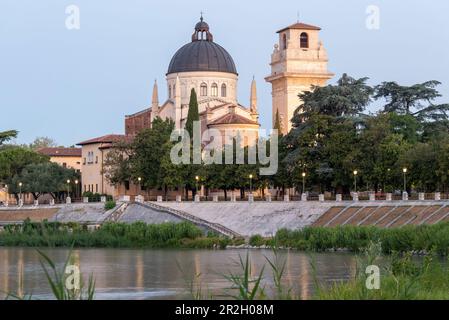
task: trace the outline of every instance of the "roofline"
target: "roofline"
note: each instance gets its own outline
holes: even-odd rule
[[[276,33],[280,33],[286,30],[290,29],[307,30],[313,30],[318,31],[323,30],[319,27],[317,27],[312,25],[304,24],[303,22],[303,27],[295,27],[296,24],[291,25],[287,27],[281,29],[276,32]]]

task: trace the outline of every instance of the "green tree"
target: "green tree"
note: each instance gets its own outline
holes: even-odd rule
[[[11,140],[12,139],[17,137],[18,133],[18,131],[14,130],[10,130],[6,131],[0,132],[0,146],[4,144],[6,142]]]
[[[34,150],[37,150],[43,148],[52,147],[56,147],[57,145],[57,144],[54,139],[47,137],[38,137],[30,144],[30,148]]]
[[[16,195],[19,191],[18,183],[22,182],[23,185],[21,191],[27,193],[31,193],[36,200],[38,199],[40,195],[49,194],[54,198],[56,198],[58,193],[67,191],[67,180],[73,181],[76,179],[80,179],[79,174],[77,174],[75,170],[65,168],[55,163],[47,162],[42,163],[33,163],[28,165],[22,170],[20,174],[14,176],[9,191]]]

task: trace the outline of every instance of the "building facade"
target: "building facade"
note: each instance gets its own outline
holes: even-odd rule
[[[77,172],[81,172],[82,150],[81,148],[73,148],[51,147],[41,148],[37,151],[41,154],[49,156],[51,162],[59,164],[63,167],[73,169],[77,171]]]
[[[306,91],[310,91],[312,86],[324,86],[334,75],[327,70],[328,59],[327,52],[319,38],[319,33],[321,28],[299,22],[277,31],[279,38],[278,43],[274,45],[274,50],[271,56],[271,74],[264,79],[272,84],[272,122],[274,126],[276,119],[276,113],[279,113],[281,132],[285,135],[291,130],[291,120],[295,111],[301,104],[298,94]]]
[[[135,135],[144,129],[149,128],[156,117],[173,120],[177,129],[183,129],[187,119],[191,90],[195,89],[197,96],[201,130],[217,129],[223,136],[231,131],[233,136],[247,136],[255,141],[258,137],[259,123],[256,80],[251,81],[249,106],[245,106],[238,102],[238,72],[232,56],[221,46],[215,42],[209,26],[202,18],[195,26],[194,31],[189,42],[181,47],[172,57],[167,70],[165,87],[166,99],[160,104],[158,83],[154,82],[151,103],[140,111],[125,116],[125,135],[108,135],[84,141],[78,144],[82,147],[82,190],[116,196],[125,195],[136,195],[141,192],[140,187],[128,183],[116,187],[109,183],[105,174],[105,163],[106,155],[118,141],[131,141]],[[313,85],[322,86],[333,76],[327,69],[327,54],[319,38],[320,28],[301,23],[297,23],[278,31],[280,41],[275,46],[271,59],[271,74],[264,79],[272,84],[272,97],[273,123],[274,125],[276,112],[280,114],[282,133],[286,134],[291,128],[291,117],[300,104],[298,93],[310,90]],[[209,141],[203,139],[203,144],[207,146]],[[253,141],[245,140],[243,144],[249,144]]]

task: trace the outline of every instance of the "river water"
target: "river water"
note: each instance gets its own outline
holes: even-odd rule
[[[221,250],[196,250],[100,249],[75,249],[72,254],[74,263],[80,266],[85,282],[92,273],[96,281],[96,299],[168,299],[189,298],[187,283],[195,279],[197,284],[201,283],[203,293],[210,293],[216,298],[227,298],[230,293],[230,283],[226,280],[225,275],[243,273],[238,261],[240,256],[245,260],[247,252],[249,253],[253,276],[258,276],[265,264],[263,283],[268,293],[272,285],[272,275],[265,258],[273,259],[273,253],[269,250],[245,250],[241,249]],[[279,256],[280,261],[285,261],[285,284],[306,299],[312,297],[315,288],[314,277],[322,284],[329,284],[335,281],[346,280],[354,274],[356,259],[354,255],[345,253],[324,253],[311,255],[296,251],[280,251]],[[0,299],[5,298],[5,293],[24,295],[31,294],[33,299],[51,299],[50,289],[39,261],[39,256],[34,248],[0,248]],[[62,269],[69,250],[65,249],[44,249],[45,253]]]

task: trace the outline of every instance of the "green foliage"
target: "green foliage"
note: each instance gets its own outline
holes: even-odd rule
[[[107,211],[112,209],[116,207],[116,202],[112,200],[109,200],[108,202],[107,200],[104,206],[104,209]]]
[[[66,273],[67,268],[72,261],[72,252],[71,250],[62,269],[58,270],[54,262],[43,252],[38,249],[37,250],[41,258],[40,263],[54,296],[58,300],[94,300],[95,290],[95,282],[92,275],[90,276],[87,289],[84,288],[84,283],[81,278],[78,284],[73,283],[72,289],[67,286],[68,277],[71,273]]]
[[[264,238],[260,235],[252,235],[249,240],[249,244],[252,246],[261,246],[265,244],[265,242]]]
[[[92,231],[88,230],[86,226],[75,223],[44,222],[40,223],[31,222],[27,220],[23,225],[12,225],[6,226],[4,231],[0,235],[0,246],[56,247],[103,247],[126,248],[199,248],[209,249],[216,248],[224,248],[233,241],[222,237],[205,237],[199,228],[189,222],[177,223],[167,223],[155,225],[148,225],[142,222],[128,224],[111,222],[103,224],[99,229]]]
[[[230,273],[229,275],[225,275],[225,278],[232,284],[232,288],[238,292],[235,294],[230,294],[231,297],[237,300],[254,300],[259,299],[264,296],[264,290],[261,286],[261,282],[263,278],[263,274],[264,268],[262,268],[259,274],[254,277],[252,266],[250,262],[249,253],[247,252],[246,258],[244,261],[239,254],[239,263],[243,273],[241,274],[236,274]]]
[[[6,142],[12,139],[17,137],[18,133],[18,131],[14,130],[10,130],[6,131],[0,132],[0,146],[2,145]]]
[[[395,252],[422,251],[427,252],[434,251],[441,255],[448,255],[449,251],[449,223],[445,222],[432,225],[408,226],[388,229],[369,226],[341,226],[332,228],[328,227],[309,227],[299,230],[292,230],[282,229],[277,232],[274,239],[279,246],[289,247],[303,250],[320,251],[339,249],[348,249],[355,252],[359,252],[368,247],[371,242],[377,243],[381,243],[383,252],[387,254]]]
[[[68,188],[67,180],[73,181],[80,178],[79,174],[73,169],[65,168],[55,163],[47,162],[42,163],[32,163],[23,168],[20,174],[14,176],[11,180],[11,185],[9,189],[10,192],[15,193],[19,192],[18,184],[22,181],[22,192],[27,192],[32,193],[36,200],[40,195],[48,193],[53,195],[59,192],[67,191],[72,189],[70,185]]]
[[[354,277],[348,281],[336,283],[329,287],[318,290],[315,299],[335,300],[432,300],[449,299],[449,270],[447,261],[442,261],[431,253],[423,259],[412,259],[411,253],[407,252],[403,254],[395,254],[385,261],[381,270],[380,289],[368,290],[366,286],[367,275],[364,268],[359,266],[361,272],[357,272]]]
[[[189,134],[192,139],[193,137],[193,124],[195,121],[199,121],[199,114],[197,96],[196,92],[194,88],[193,89],[192,87],[190,96],[189,107],[185,128]]]

